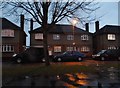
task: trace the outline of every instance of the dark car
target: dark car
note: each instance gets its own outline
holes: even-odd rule
[[[31,47],[32,48],[27,48],[25,51],[18,54],[14,54],[12,60],[13,61],[14,61],[18,63],[32,62],[45,62],[44,53],[44,49],[43,48],[39,48]]]
[[[120,60],[120,49],[113,49],[109,50],[102,50],[96,54],[91,56],[93,57],[92,58],[95,60],[104,60],[102,61],[107,60]]]
[[[54,56],[53,62],[54,61],[60,61],[58,62],[63,61],[82,61],[85,56],[84,54],[77,51],[68,51],[66,52],[65,52],[59,55]]]

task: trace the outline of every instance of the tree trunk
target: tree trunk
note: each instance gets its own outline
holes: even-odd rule
[[[45,58],[45,62],[46,66],[49,66],[50,64],[49,59],[48,48],[47,35],[47,31],[44,30],[48,28],[44,27],[42,28],[44,28],[43,33],[43,39],[44,37],[43,41],[44,51]]]
[[[47,25],[48,17],[48,3],[47,2],[43,2],[43,15],[44,13],[43,20],[43,26],[42,24],[43,30],[43,44],[44,48],[45,62],[46,66],[49,66],[50,65],[48,51],[48,43],[47,39],[48,31],[48,23]]]

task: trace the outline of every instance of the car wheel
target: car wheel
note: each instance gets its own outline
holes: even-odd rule
[[[21,63],[22,61],[22,60],[19,56],[16,61],[17,63]]]
[[[60,58],[56,59],[60,62],[63,60]]]
[[[104,61],[106,59],[103,57],[101,57],[101,60]]]
[[[120,61],[120,57],[118,57],[119,62]]]
[[[80,57],[79,56],[78,61],[82,61],[82,58]]]

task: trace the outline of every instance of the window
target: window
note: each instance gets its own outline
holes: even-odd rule
[[[108,34],[108,40],[115,40],[115,34]]]
[[[90,48],[86,46],[83,46],[81,49],[82,52],[86,52],[90,51]]]
[[[58,34],[53,34],[53,40],[60,40],[60,35]]]
[[[36,33],[35,35],[35,39],[43,39],[43,34],[41,33]]]
[[[113,46],[108,46],[108,49],[117,49],[117,47]]]
[[[66,50],[69,51],[73,51],[73,47],[66,47]]]
[[[74,36],[72,35],[67,35],[67,40],[74,40]]]
[[[8,29],[4,29],[3,31],[2,29],[1,36],[4,37],[14,37],[14,30]]]
[[[61,52],[61,46],[54,46],[54,52]]]
[[[89,36],[87,35],[81,35],[81,40],[89,40]]]
[[[2,52],[14,52],[14,46],[12,45],[2,45]]]

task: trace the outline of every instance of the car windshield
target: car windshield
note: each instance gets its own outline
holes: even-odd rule
[[[101,50],[98,54],[97,52],[98,55],[102,54],[107,50]]]

